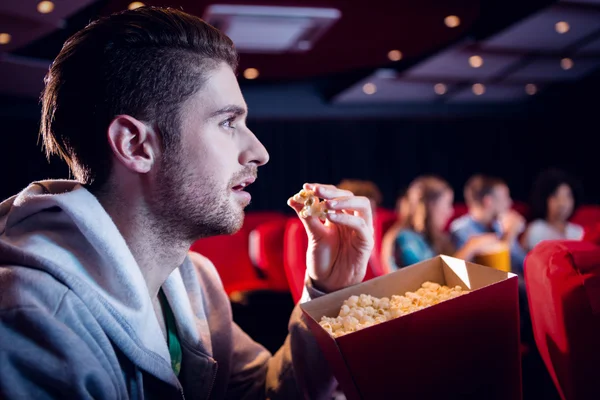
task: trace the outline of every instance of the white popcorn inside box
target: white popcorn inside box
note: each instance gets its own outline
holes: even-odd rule
[[[518,280],[516,275],[444,255],[441,255],[382,276],[325,295],[300,304],[307,322],[340,386],[349,400],[414,398],[416,392],[423,398],[437,398],[453,393],[461,398],[472,398],[474,393],[482,393],[476,398],[521,399],[518,299]],[[410,373],[398,375],[397,369],[385,367],[395,364],[399,358],[412,361]],[[449,370],[446,363],[431,363],[431,359],[440,355],[457,360]],[[407,313],[395,319],[391,314],[393,300],[397,301],[400,311],[404,305]],[[364,314],[368,307],[373,308],[375,324],[369,326]],[[444,376],[444,385],[431,385],[431,376]],[[418,289],[437,289],[438,298]],[[342,322],[335,326],[340,332],[333,333],[332,321]],[[329,332],[320,322],[328,321],[331,328]],[[453,299],[451,292],[459,289],[461,294]],[[351,332],[345,332],[342,318],[347,318],[346,325]],[[489,358],[497,356],[497,362],[489,364]],[[390,320],[377,319],[378,315],[386,318],[387,310]],[[353,311],[353,303],[362,314]],[[386,310],[386,297],[391,306]],[[472,324],[477,328],[464,330]]]
[[[379,298],[370,295],[362,294],[358,296],[354,295],[345,300],[337,317],[331,317],[323,316],[319,323],[332,337],[339,337],[392,319],[397,318],[453,298],[466,294],[470,292],[459,286],[450,287],[427,281],[415,292],[407,292],[403,295],[392,295],[391,299],[387,297]]]

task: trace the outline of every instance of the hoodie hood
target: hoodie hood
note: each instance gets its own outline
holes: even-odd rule
[[[178,381],[171,368],[169,351],[156,317],[143,275],[125,241],[110,217],[94,195],[76,181],[44,181],[33,183],[19,194],[0,203],[0,265],[16,265],[43,270],[73,291],[93,314],[113,343],[133,362],[139,367],[166,382],[179,387]],[[178,329],[183,338],[192,343],[200,344],[202,332],[198,332],[195,320],[180,269],[176,269],[162,287],[177,318]],[[186,257],[187,268],[194,268]]]

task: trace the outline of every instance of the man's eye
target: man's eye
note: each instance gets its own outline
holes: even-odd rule
[[[228,129],[235,129],[235,124],[234,126],[235,118],[236,117],[231,117],[221,123],[222,126]]]

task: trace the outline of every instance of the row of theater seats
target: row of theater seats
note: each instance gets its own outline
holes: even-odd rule
[[[537,348],[562,400],[583,400],[600,398],[600,380],[596,378],[600,356],[600,206],[582,206],[571,220],[585,227],[586,232],[585,241],[549,241],[541,243],[526,258],[525,276],[531,320]],[[212,260],[220,274],[226,290],[232,297],[235,292],[273,293],[292,294],[295,303],[299,299],[304,281],[307,240],[302,224],[297,218],[274,212],[255,212],[247,214],[243,228],[237,234],[203,239],[193,245],[192,250],[203,254]],[[375,226],[376,238],[376,250],[380,249],[383,234],[396,218],[391,210],[380,210]],[[282,330],[275,338],[261,338],[271,351],[275,351],[287,335],[286,324],[288,311],[281,322]],[[260,314],[251,314],[244,328],[253,327]],[[456,218],[467,211],[459,205],[456,209]],[[528,211],[517,203],[516,208],[526,216]],[[249,311],[244,308],[240,315],[246,315]],[[540,394],[540,387],[535,387],[534,392]],[[272,301],[271,295],[264,301]],[[376,274],[371,269],[370,276]]]
[[[289,291],[296,303],[300,298],[304,280],[306,265],[306,253],[308,242],[304,227],[298,218],[275,212],[249,212],[240,231],[232,235],[211,237],[199,240],[192,245],[191,250],[208,257],[214,264],[220,275],[227,293],[242,292],[256,290]],[[375,223],[376,241],[376,248],[380,249],[382,236],[395,220],[395,212],[382,208]],[[378,276],[382,273],[378,265],[370,265],[365,280]]]
[[[227,293],[242,292],[255,290],[290,291],[295,302],[300,298],[305,274],[307,239],[302,222],[296,217],[290,217],[280,212],[249,212],[246,216],[242,229],[234,235],[212,237],[199,240],[193,244],[191,250],[207,256],[215,265],[220,275]],[[396,220],[395,212],[387,209],[379,209],[375,223],[375,245],[376,257],[379,257],[383,235]],[[581,206],[571,220],[581,225],[591,232],[598,232],[600,238],[600,230],[590,229],[596,224],[600,225],[600,206]],[[371,262],[365,280],[381,274],[380,264]],[[456,204],[454,219],[468,212],[466,205]],[[528,215],[527,205],[515,202],[514,208],[525,216]]]

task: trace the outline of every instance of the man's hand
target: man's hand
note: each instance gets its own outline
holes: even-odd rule
[[[314,190],[316,195],[320,198],[326,200],[325,206],[328,211],[326,223],[322,223],[316,215],[301,219],[307,232],[309,243],[307,253],[307,267],[308,273],[317,289],[327,292],[332,292],[362,282],[366,272],[367,264],[374,246],[374,234],[372,212],[370,201],[365,197],[354,196],[350,191],[339,189],[332,185],[312,184],[304,184],[304,190]],[[303,204],[296,202],[290,197],[287,204],[298,213],[302,210]]]
[[[524,230],[525,226],[525,221],[524,217],[514,210],[510,210],[503,214],[499,217],[499,221],[502,231],[504,238],[511,241],[517,237]]]
[[[500,240],[495,233],[485,233],[472,236],[467,240],[463,247],[459,249],[454,255],[454,257],[465,260],[472,260],[473,257],[499,244]]]

